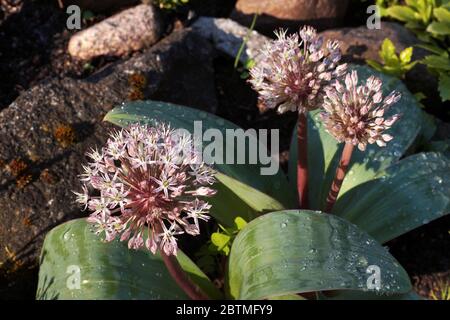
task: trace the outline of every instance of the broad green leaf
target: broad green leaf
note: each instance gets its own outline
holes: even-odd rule
[[[416,9],[419,7],[419,1],[424,1],[422,0],[405,0],[405,2],[407,5]]]
[[[212,213],[221,223],[231,226],[235,217],[239,215],[249,221],[260,213],[274,210],[278,210],[284,207],[290,207],[294,202],[294,192],[289,189],[285,175],[279,170],[273,175],[262,175],[261,169],[268,166],[261,165],[259,160],[257,164],[233,164],[215,163],[213,167],[223,174],[219,178],[220,183],[215,186],[218,190],[217,195],[210,200],[214,208]],[[135,122],[152,124],[159,122],[170,123],[173,128],[183,128],[192,133],[195,139],[201,140],[202,135],[209,129],[218,129],[224,141],[215,141],[216,137],[212,137],[209,141],[217,142],[221,148],[217,152],[221,159],[226,160],[228,150],[236,155],[241,154],[244,150],[240,150],[233,136],[227,137],[236,130],[242,130],[234,124],[214,115],[187,107],[162,102],[150,101],[129,103],[114,109],[106,115],[105,120],[120,126],[126,126]],[[265,144],[260,141],[250,144],[247,138],[245,142],[245,158],[248,163],[250,150],[249,146],[257,148],[259,152],[263,150],[267,156]],[[204,146],[210,144],[205,141]]]
[[[439,91],[442,101],[445,101],[443,102],[450,100],[450,76],[446,74],[442,73],[440,73],[439,78]]]
[[[232,246],[228,268],[228,282],[229,294],[236,299],[261,299],[307,292],[344,289],[351,290],[366,290],[370,274],[367,270],[369,266],[378,266],[380,270],[380,293],[394,294],[405,293],[412,289],[407,273],[385,249],[369,236],[352,224],[338,217],[320,212],[291,210],[269,213],[250,222],[237,236]]]
[[[433,13],[434,15],[438,21],[448,23],[450,24],[450,11],[444,7],[434,8]]]
[[[108,243],[101,241],[100,237],[94,234],[85,219],[79,219],[70,221],[58,226],[49,232],[46,236],[41,254],[37,298],[45,300],[54,299],[184,299],[188,298],[171,277],[159,255],[154,255],[146,249],[136,250],[128,250],[127,243],[116,241]],[[206,294],[213,298],[220,298],[221,294],[214,286],[207,277],[186,255],[179,251],[177,259],[190,278],[198,284]]]
[[[421,19],[424,24],[428,23],[432,15],[433,7],[434,7],[432,2],[434,2],[434,0],[417,0],[415,1],[407,0],[406,3],[417,11],[417,16]]]
[[[386,116],[388,117],[393,114],[401,114],[401,119],[395,123],[389,132],[395,139],[382,149],[376,145],[369,145],[364,153],[355,148],[350,165],[339,196],[356,186],[372,179],[380,172],[399,160],[406,151],[413,143],[422,130],[422,112],[415,98],[398,79],[386,75],[364,66],[351,66],[358,71],[360,84],[371,75],[375,75],[383,80],[383,91],[385,96],[393,90],[399,91],[402,95],[401,100],[390,109]],[[319,210],[323,209],[326,197],[333,180],[343,145],[338,143],[332,136],[325,131],[318,115],[318,111],[310,112],[308,131],[308,156],[310,188],[309,197],[311,208]],[[289,164],[289,177],[293,189],[296,181],[296,165],[297,157],[296,134],[294,133],[291,145]]]
[[[408,7],[404,6],[400,6],[396,5],[396,6],[389,7],[386,11],[387,15],[398,20],[405,22],[413,22],[417,20],[416,13],[415,11]]]
[[[450,35],[450,23],[444,22],[433,22],[427,27],[427,31],[434,34],[438,35],[442,35],[445,36]]]
[[[423,11],[428,5],[429,0],[405,0],[405,2],[408,6],[413,8],[418,11]],[[435,1],[433,0],[431,0],[431,1]]]
[[[424,58],[424,62],[428,67],[433,68],[439,70],[450,71],[450,60],[449,58],[445,56],[435,55],[429,55]]]
[[[379,242],[384,243],[420,226],[445,215],[450,212],[450,160],[443,155],[438,153],[422,153],[408,157],[378,173],[374,179],[358,186],[346,192],[343,196],[339,198],[332,212],[350,221],[366,231]]]

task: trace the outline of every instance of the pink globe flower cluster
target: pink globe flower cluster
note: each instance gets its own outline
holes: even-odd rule
[[[326,95],[323,105],[323,112],[321,112],[321,118],[325,126],[326,130],[340,142],[346,142],[358,147],[363,152],[368,144],[376,143],[380,147],[386,146],[386,142],[392,141],[393,137],[385,132],[398,120],[399,116],[395,115],[385,119],[384,115],[391,106],[400,100],[401,95],[394,91],[383,99],[382,88],[382,81],[374,76],[369,77],[364,85],[358,86],[358,75],[355,70],[346,75],[344,84],[338,81],[326,89]]]
[[[280,114],[289,111],[296,111],[303,113],[318,108],[324,92],[324,87],[331,81],[345,74],[347,68],[346,64],[339,65],[341,55],[339,41],[324,41],[322,37],[318,36],[315,29],[307,26],[300,30],[300,32],[289,36],[282,30],[276,32],[277,39],[266,43],[261,51],[262,57],[261,61],[250,70],[250,82],[255,90],[259,93],[259,103],[264,108],[277,109]]]
[[[105,234],[105,241],[111,241],[118,237],[123,241],[128,241],[128,248],[138,249],[144,246],[155,254],[158,248],[168,255],[177,255],[177,235],[185,232],[194,236],[200,233],[199,220],[208,221],[211,205],[203,199],[217,193],[211,187],[215,182],[214,171],[202,162],[200,156],[192,146],[191,136],[178,134],[166,125],[159,124],[153,127],[137,125],[112,133],[104,148],[100,150],[93,150],[87,154],[91,161],[85,166],[80,178],[83,184],[83,192],[77,194],[77,202],[92,211],[88,221],[96,225],[96,234]]]
[[[347,74],[347,64],[338,65],[341,58],[340,46],[337,41],[328,41],[325,45],[323,40],[312,27],[305,26],[298,33],[287,37],[285,30],[276,33],[278,39],[267,42],[261,52],[263,57],[259,63],[250,70],[250,82],[259,95],[260,104],[268,108],[278,108],[278,112],[297,111],[301,114],[316,109],[322,109],[321,117],[328,132],[340,142],[350,143],[364,152],[367,144],[377,143],[381,148],[394,138],[385,132],[395,123],[399,116],[395,115],[387,119],[383,118],[386,110],[400,100],[400,94],[394,91],[383,100],[381,79],[372,76],[367,80],[365,85],[358,86],[358,76],[356,71]],[[340,83],[345,77],[345,84]]]

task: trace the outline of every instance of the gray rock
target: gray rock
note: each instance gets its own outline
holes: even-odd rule
[[[343,61],[364,64],[367,59],[374,60],[380,62],[379,52],[384,39],[389,38],[395,45],[398,53],[408,47],[416,45],[420,42],[413,33],[398,23],[386,22],[382,22],[379,30],[371,30],[364,26],[353,28],[344,28],[324,31],[320,34],[326,39],[335,39],[340,41],[343,54]],[[437,79],[427,71],[425,66],[418,64],[406,75],[406,83],[412,92],[422,92],[429,96],[436,95]],[[413,60],[420,60],[427,54],[426,50],[414,47]]]
[[[151,5],[142,4],[137,6],[123,11],[73,35],[68,45],[68,51],[71,56],[84,60],[88,60],[98,56],[106,55],[111,56],[122,56],[141,49],[142,48],[156,43],[160,38],[164,29],[160,12]]]
[[[248,40],[240,57],[240,61],[244,63],[249,59],[254,59],[257,63],[259,59],[259,50],[269,38],[255,31],[249,33],[249,29],[229,19],[221,18],[200,17],[192,26],[193,29],[201,35],[211,41],[216,49],[232,57],[236,57],[244,39],[249,34]]]
[[[271,0],[238,0],[236,4],[235,9],[231,15],[231,18],[249,27],[255,13],[259,14],[255,27],[255,29],[269,35],[275,30],[281,27],[291,29],[291,31],[296,31],[301,26],[305,24],[314,26],[320,30],[339,26],[346,12],[349,2],[348,0],[313,0],[279,0],[275,1]]]
[[[114,64],[85,80],[55,79],[44,82],[24,92],[8,107],[0,112],[0,158],[3,162],[0,174],[0,297],[21,297],[25,294],[22,289],[30,279],[18,275],[24,269],[35,268],[44,235],[54,226],[70,219],[85,215],[74,202],[74,197],[71,191],[79,189],[78,175],[85,160],[84,155],[89,148],[103,144],[112,125],[101,121],[108,110],[127,100],[130,91],[129,76],[136,73],[146,76],[148,84],[144,90],[145,97],[190,105],[208,110],[216,104],[214,81],[211,57],[213,53],[210,43],[189,29],[174,33],[153,47],[122,63]],[[28,164],[28,169],[16,176],[18,169],[10,162],[17,158]],[[29,183],[21,188],[18,184],[28,179]],[[59,135],[54,135],[57,128],[62,129]]]

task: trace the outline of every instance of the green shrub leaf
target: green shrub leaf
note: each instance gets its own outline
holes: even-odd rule
[[[450,35],[450,23],[438,22],[433,22],[427,27],[427,31],[434,34],[438,35],[442,35],[445,36]]]
[[[396,5],[396,6],[389,7],[386,11],[387,15],[395,19],[405,22],[414,22],[417,20],[416,16],[416,12],[412,9],[408,7],[404,6],[400,6]]]
[[[440,8],[435,8],[433,11],[434,16],[441,22],[450,24],[450,11],[447,9],[443,7],[438,7]]]
[[[442,73],[439,76],[439,90],[442,101],[449,101],[450,99],[450,76],[446,74]]]
[[[450,60],[448,56],[438,55],[429,55],[424,58],[424,63],[429,67],[437,70],[450,71]]]
[[[409,47],[405,49],[400,53],[400,59],[402,63],[407,64],[411,61],[413,52],[413,48],[411,47]]]
[[[396,49],[394,44],[393,43],[390,39],[386,38],[383,42],[382,45],[381,50],[379,54],[383,61],[388,65],[394,65],[399,63],[399,59],[396,53]]]

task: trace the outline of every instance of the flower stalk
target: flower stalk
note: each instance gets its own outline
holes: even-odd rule
[[[337,81],[326,89],[321,117],[326,130],[339,142],[344,142],[345,144],[336,174],[326,201],[325,212],[331,212],[338,196],[349,165],[354,147],[357,146],[360,151],[365,151],[368,144],[376,144],[380,147],[384,147],[394,138],[390,134],[386,133],[399,118],[398,113],[389,117],[385,115],[391,106],[400,100],[401,96],[398,92],[393,91],[387,97],[383,99],[382,87],[382,80],[373,76],[368,78],[364,84],[358,86],[358,73],[354,70],[346,75],[344,83]]]
[[[167,254],[162,250],[160,250],[161,257],[169,273],[181,289],[193,300],[209,300],[209,297],[192,281],[183,269],[178,261],[177,257],[173,255]]]
[[[175,281],[192,300],[209,300],[209,297],[203,293],[201,289],[190,280],[188,276],[181,267],[176,257],[172,255],[167,255],[161,251],[161,256],[164,263],[167,269],[172,277]]]
[[[338,167],[336,171],[335,177],[332,183],[331,188],[327,197],[326,202],[325,212],[331,213],[331,212],[339,194],[343,181],[347,172],[348,167],[350,163],[354,147],[352,143],[345,143],[344,147]]]
[[[299,113],[297,132],[298,153],[297,168],[297,190],[300,208],[305,209],[309,208],[308,199],[307,118],[308,112],[317,109],[322,105],[326,87],[345,74],[347,66],[344,64],[338,65],[341,58],[340,44],[336,41],[325,41],[313,27],[305,26],[296,33],[289,35],[283,29],[276,32],[277,39],[266,43],[261,52],[261,58],[250,71],[250,82],[254,90],[258,92],[258,105],[262,110],[275,109],[281,114],[291,111]]]
[[[308,209],[309,205],[308,196],[308,176],[307,137],[307,116],[303,113],[299,113],[298,121],[297,134],[298,161],[297,162],[297,187],[299,203],[301,209]]]

